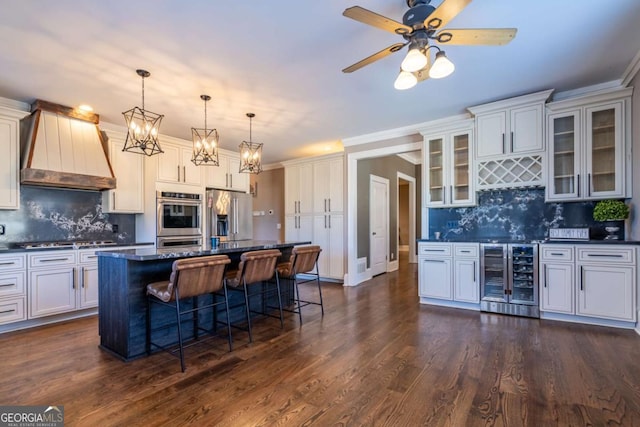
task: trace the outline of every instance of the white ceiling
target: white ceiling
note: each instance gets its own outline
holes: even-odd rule
[[[265,164],[337,149],[344,138],[415,124],[465,112],[465,107],[549,88],[564,91],[622,78],[640,48],[640,0],[475,0],[448,24],[448,28],[517,27],[516,38],[506,46],[447,46],[447,55],[456,65],[456,72],[444,80],[428,80],[407,91],[397,91],[392,86],[407,48],[349,75],[340,70],[398,41],[403,38],[341,16],[344,9],[355,4],[399,21],[407,8],[405,0],[300,1],[124,0],[93,1],[79,0],[22,0],[3,3],[0,18],[0,96],[29,103],[37,98],[69,106],[90,103],[104,122],[123,124],[122,112],[141,103],[141,82],[134,69],[145,68],[152,74],[145,82],[145,108],[165,115],[160,133],[190,140],[190,127],[203,127],[204,113],[200,94],[209,94],[208,125],[219,129],[222,148],[236,151],[238,143],[249,138],[248,111],[257,114],[253,121],[253,141],[264,143]]]

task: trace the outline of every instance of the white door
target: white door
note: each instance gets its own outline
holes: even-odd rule
[[[370,233],[370,246],[371,272],[373,276],[386,272],[387,268],[388,238],[388,207],[389,203],[388,196],[389,182],[387,179],[370,175],[370,209],[369,213]]]

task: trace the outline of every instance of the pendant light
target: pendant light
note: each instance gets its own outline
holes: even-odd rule
[[[142,108],[135,107],[123,113],[127,125],[128,131],[124,146],[122,151],[128,151],[149,156],[163,152],[158,142],[158,138],[159,128],[163,115],[150,112],[145,110],[144,99],[144,79],[150,76],[150,73],[145,70],[139,69],[135,71],[142,79]]]
[[[204,165],[218,166],[219,164],[218,154],[219,136],[216,129],[207,130],[207,102],[212,98],[209,96],[204,94],[199,97],[204,101],[204,129],[192,128],[193,150],[191,161],[197,166]]]
[[[239,145],[240,153],[240,163],[239,172],[244,173],[250,173],[259,174],[262,170],[261,160],[263,143],[256,143],[252,141],[252,119],[256,115],[253,113],[247,113],[246,115],[250,120],[250,136],[249,141],[244,141]]]

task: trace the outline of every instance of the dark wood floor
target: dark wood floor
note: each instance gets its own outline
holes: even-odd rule
[[[640,425],[640,337],[631,331],[489,314],[419,305],[416,267],[403,263],[400,271],[382,275],[353,289],[326,283],[326,314],[321,318],[318,308],[308,308],[301,328],[293,315],[288,315],[284,332],[276,319],[256,320],[254,343],[249,346],[245,332],[235,332],[237,350],[228,354],[225,340],[219,339],[187,349],[187,373],[181,373],[178,360],[164,353],[125,364],[98,349],[96,317],[0,336],[0,405],[64,405],[66,426],[92,426],[215,425],[238,426],[365,425],[424,426],[569,426]]]

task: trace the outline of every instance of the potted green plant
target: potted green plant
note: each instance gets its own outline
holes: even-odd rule
[[[605,239],[624,239],[624,220],[628,218],[629,214],[629,208],[623,201],[619,200],[608,199],[597,202],[593,211],[593,217],[595,221],[604,222],[606,232],[608,233]]]

